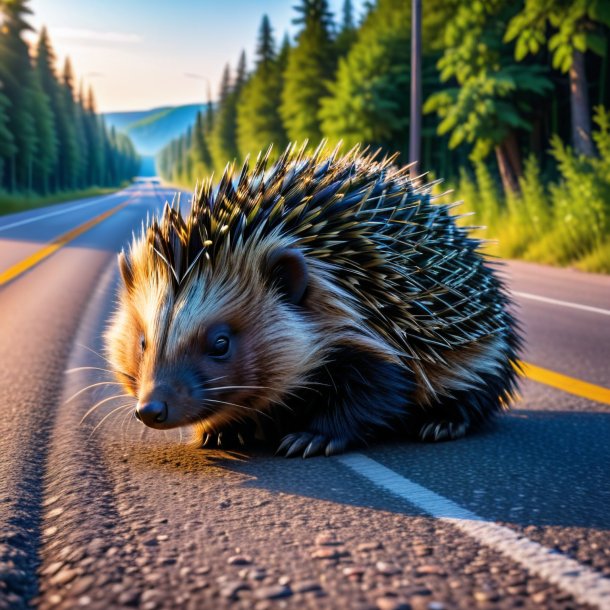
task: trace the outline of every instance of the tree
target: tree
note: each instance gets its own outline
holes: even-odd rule
[[[59,88],[59,113],[60,129],[62,133],[61,170],[61,188],[72,190],[77,187],[79,178],[80,170],[79,146],[81,143],[77,129],[77,118],[73,88],[73,76],[70,59],[66,58]]]
[[[7,108],[11,103],[3,93],[0,86],[0,189],[2,186],[2,179],[5,160],[12,158],[16,151],[15,140],[10,128],[9,117],[7,110]],[[2,85],[1,80],[0,85]]]
[[[49,192],[58,161],[60,144],[57,131],[56,116],[56,84],[50,63],[52,59],[52,52],[49,45],[46,29],[43,27],[37,45],[36,61],[33,74],[35,128],[39,136],[39,144],[34,169],[39,178],[39,186],[43,193]]]
[[[218,172],[222,172],[227,163],[234,161],[239,155],[237,144],[237,105],[239,97],[247,79],[246,60],[245,52],[241,52],[237,68],[235,81],[231,87],[230,66],[226,66],[222,77],[220,94],[219,107],[216,113],[210,141],[214,170]]]
[[[528,53],[535,54],[546,44],[553,55],[553,67],[569,74],[573,145],[577,153],[589,156],[595,154],[591,133],[591,109],[589,104],[587,78],[585,67],[585,54],[588,50],[603,57],[607,53],[605,37],[600,27],[604,25],[610,28],[610,5],[607,0],[525,0],[523,8],[509,23],[504,37],[506,41],[516,40],[515,57],[520,62]],[[553,28],[554,34],[547,39],[547,23]]]
[[[329,96],[322,100],[320,115],[324,135],[334,141],[341,139],[350,147],[358,143],[380,145],[392,150],[406,150],[408,133],[409,65],[410,60],[408,23],[410,19],[410,4],[408,0],[380,0],[363,25],[354,44],[346,58],[340,59],[336,80]]]
[[[333,75],[336,64],[332,38],[333,23],[327,0],[302,0],[295,9],[302,15],[293,22],[303,27],[297,38],[297,44],[290,52],[286,69],[284,73],[284,82],[280,111],[285,129],[291,141],[302,141],[307,139],[316,144],[322,137],[318,115],[321,100],[328,92],[327,85]]]
[[[205,174],[211,171],[212,161],[209,147],[207,142],[206,129],[203,113],[199,111],[196,117],[196,121],[193,130],[190,154],[192,166],[192,172],[197,180],[202,179]]]
[[[355,23],[353,5],[352,0],[345,0],[342,9],[342,20],[340,30],[335,42],[336,51],[338,57],[342,57],[346,55],[357,38],[357,32]]]
[[[5,2],[0,3],[0,15],[2,23],[0,49],[0,79],[3,84],[3,92],[9,103],[5,108],[15,145],[14,151],[9,160],[9,174],[6,181],[11,191],[21,187],[27,187],[31,174],[31,169],[36,151],[37,139],[32,111],[32,95],[31,66],[28,48],[23,38],[23,33],[33,30],[26,19],[32,12],[28,6],[29,0],[13,0],[9,3]]]
[[[237,107],[237,133],[238,149],[242,158],[250,153],[254,154],[274,144],[274,158],[286,146],[286,137],[279,112],[282,84],[282,67],[276,59],[275,46],[272,30],[268,17],[264,16],[261,24],[256,55],[256,70],[244,87],[239,99]]]
[[[517,65],[502,44],[502,36],[508,21],[514,13],[513,3],[502,0],[491,0],[461,6],[454,19],[445,29],[445,51],[438,64],[441,81],[456,80],[458,86],[441,90],[430,96],[424,106],[424,112],[436,112],[441,121],[438,127],[439,136],[450,132],[449,147],[454,148],[465,142],[473,146],[471,158],[476,161],[483,160],[494,150],[505,192],[518,192],[522,166],[516,130],[528,130],[532,127],[529,118],[531,107],[528,97],[543,94],[553,87],[542,66],[534,65]]]

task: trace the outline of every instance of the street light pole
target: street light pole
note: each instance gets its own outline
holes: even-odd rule
[[[411,48],[411,89],[410,112],[410,127],[409,162],[413,164],[412,175],[418,175],[419,167],[421,148],[421,116],[422,96],[421,73],[421,22],[422,0],[412,0],[412,25]]]

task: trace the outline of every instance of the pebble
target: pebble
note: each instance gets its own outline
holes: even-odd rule
[[[162,535],[157,535],[157,537],[156,537],[158,541],[167,541],[169,538],[169,536],[165,534],[160,534]]]
[[[77,576],[77,572],[69,568],[65,567],[58,572],[50,581],[52,585],[58,585],[62,586],[70,582]]]
[[[242,581],[230,581],[226,582],[220,592],[221,596],[230,599],[236,599],[239,591],[244,590],[249,590],[250,586]]]
[[[545,591],[541,591],[536,593],[531,596],[532,601],[537,604],[541,604],[545,602],[547,599],[547,592]]]
[[[140,593],[137,591],[125,591],[120,594],[118,600],[121,605],[132,606],[138,606],[140,599]]]
[[[335,548],[329,547],[323,547],[318,549],[311,554],[312,559],[336,559],[350,554],[346,551],[341,551]]]
[[[92,600],[90,596],[86,595],[82,596],[78,599],[78,604],[81,606],[86,606],[90,604],[91,604]]]
[[[383,548],[382,544],[379,542],[369,541],[371,542],[365,542],[358,545],[357,548],[358,551],[367,552],[380,549]]]
[[[432,554],[432,548],[424,545],[416,545],[412,548],[416,556],[421,557],[426,556]]]
[[[401,573],[402,571],[400,567],[394,564],[387,563],[387,562],[380,561],[376,563],[376,568],[379,573],[385,576],[392,576]]]
[[[474,591],[473,596],[476,601],[481,603],[491,601],[495,601],[499,598],[496,593],[485,591]]]
[[[315,544],[321,546],[337,546],[343,543],[339,542],[335,535],[330,533],[323,533],[318,535],[315,540]]]
[[[376,605],[379,610],[411,610],[411,606],[406,602],[395,597],[390,597],[384,596],[376,599]]]
[[[416,566],[416,574],[420,576],[423,575],[445,575],[445,571],[439,565],[427,564],[429,565]]]
[[[254,595],[256,599],[262,600],[267,599],[279,599],[292,596],[292,591],[289,586],[278,584],[259,588],[254,591]]]
[[[46,576],[52,576],[58,572],[64,564],[63,561],[54,561],[54,562],[50,564],[46,567],[42,573]],[[0,571],[2,571],[2,567],[0,565]]]
[[[84,576],[75,581],[70,590],[71,596],[79,597],[85,593],[91,588],[95,581],[94,576]]]
[[[315,581],[304,581],[298,582],[293,584],[292,589],[294,593],[304,593],[316,591],[321,591],[322,589],[321,585]]]
[[[364,574],[367,569],[363,566],[355,565],[353,566],[348,566],[344,568],[342,572],[344,576],[345,576],[351,580],[360,580]]]
[[[252,563],[252,559],[248,556],[244,555],[235,555],[228,558],[228,565],[249,565]]]

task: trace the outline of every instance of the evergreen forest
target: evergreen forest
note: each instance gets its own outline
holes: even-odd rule
[[[24,36],[32,30],[27,18],[31,15],[29,0],[0,0],[0,200],[26,201],[28,197],[81,191],[90,187],[115,187],[137,174],[140,161],[129,138],[106,127],[101,116],[96,113],[94,94],[91,88],[85,91],[77,83],[68,57],[60,70],[46,29],[42,27],[35,46],[28,44]]]

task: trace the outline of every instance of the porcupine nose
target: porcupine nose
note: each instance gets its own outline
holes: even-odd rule
[[[162,423],[168,418],[168,408],[166,402],[158,401],[151,401],[137,404],[135,413],[137,418],[146,425],[154,427],[154,423]]]

